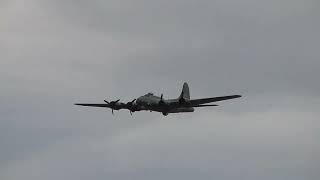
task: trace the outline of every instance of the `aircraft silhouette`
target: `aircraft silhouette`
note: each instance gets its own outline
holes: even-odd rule
[[[149,93],[145,95],[131,101],[127,103],[122,103],[119,99],[115,101],[111,101],[103,100],[106,102],[103,104],[84,104],[80,103],[74,104],[79,106],[100,107],[109,108],[112,110],[112,114],[114,114],[114,110],[126,109],[130,111],[130,114],[137,111],[148,111],[153,112],[151,111],[159,112],[166,116],[170,113],[194,112],[194,108],[201,107],[208,107],[219,106],[215,104],[207,104],[213,102],[222,101],[230,99],[239,98],[242,96],[240,95],[235,95],[216,97],[211,98],[195,99],[190,99],[190,93],[188,84],[184,82],[182,91],[179,97],[174,99],[167,99],[167,100],[163,98],[163,94],[159,97],[154,95],[153,93]]]

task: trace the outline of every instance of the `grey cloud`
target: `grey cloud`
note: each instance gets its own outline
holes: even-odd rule
[[[0,107],[0,141],[2,149],[0,153],[0,178],[6,179],[156,179],[317,179],[319,163],[317,156],[319,149],[318,117],[320,87],[318,82],[319,72],[319,14],[317,1],[280,0],[276,1],[229,0],[205,1],[71,1],[32,0],[27,3],[22,1],[2,1],[0,9],[0,78],[1,84]],[[183,81],[190,82],[192,97],[201,97],[242,93],[245,97],[235,101],[223,102],[220,107],[213,109],[200,109],[194,113],[174,115],[164,118],[160,114],[137,113],[132,118],[128,112],[122,111],[111,117],[109,110],[72,107],[75,102],[100,102],[104,99],[122,98],[124,102],[150,91],[170,97],[178,96]]]
[[[262,1],[258,3],[254,1],[244,1],[240,3],[236,1],[179,1],[138,1],[134,3],[125,1],[119,2],[106,1],[82,2],[76,5],[73,0],[66,4],[54,2],[49,5],[61,11],[61,19],[77,27],[86,28],[113,34],[115,38],[136,37],[135,42],[147,41],[149,46],[126,57],[116,73],[117,77],[123,81],[129,77],[133,78],[135,82],[147,75],[165,81],[172,80],[171,84],[186,79],[196,84],[206,77],[210,77],[216,86],[207,87],[212,92],[216,87],[218,92],[225,91],[224,87],[235,88],[231,85],[246,87],[240,90],[244,93],[258,93],[267,90],[273,95],[290,93],[294,94],[307,92],[314,95],[318,95],[319,89],[319,84],[315,83],[320,65],[318,60],[319,56],[317,49],[319,45],[319,39],[317,35],[320,25],[317,21],[319,14],[315,9],[317,2],[313,1]],[[146,83],[151,84],[152,80]]]
[[[318,164],[317,151],[320,147],[313,144],[317,142],[313,137],[319,136],[316,128],[312,128],[318,121],[311,113],[268,113],[250,114],[238,116],[232,116],[222,113],[205,112],[201,115],[179,120],[174,117],[168,119],[169,121],[162,121],[158,118],[145,125],[128,129],[122,133],[107,137],[82,137],[74,138],[70,141],[63,142],[34,157],[15,164],[11,164],[4,174],[10,177],[18,170],[22,173],[13,175],[17,180],[21,177],[31,177],[37,174],[39,178],[45,178],[80,177],[100,179],[110,178],[115,179],[146,179],[152,176],[156,178],[181,179],[191,179],[197,177],[204,179],[209,179],[213,177],[228,179],[237,177],[241,179],[252,179],[256,178],[267,179],[281,179],[285,178],[298,179],[302,178],[313,179],[317,177],[316,168]],[[301,122],[301,117],[308,117]],[[37,169],[38,174],[31,171]],[[207,117],[214,115],[213,119]],[[276,122],[277,128],[273,127]],[[291,124],[289,129],[287,123]],[[272,121],[269,117],[273,117]]]

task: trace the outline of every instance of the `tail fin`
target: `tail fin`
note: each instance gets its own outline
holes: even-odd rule
[[[181,94],[179,98],[183,98],[182,97],[187,100],[190,100],[190,93],[188,84],[186,82],[183,84],[183,88]]]

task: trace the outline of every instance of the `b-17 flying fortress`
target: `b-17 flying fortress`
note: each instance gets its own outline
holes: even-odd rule
[[[131,101],[127,103],[122,103],[119,99],[115,101],[111,101],[103,100],[106,102],[102,104],[85,104],[81,103],[75,104],[80,106],[99,107],[110,108],[112,111],[112,115],[114,112],[114,110],[126,109],[130,111],[130,114],[137,111],[142,111],[159,112],[166,116],[171,113],[175,113],[194,112],[195,108],[200,107],[208,107],[219,106],[215,104],[207,104],[209,103],[227,100],[241,97],[241,95],[234,95],[217,97],[198,99],[190,99],[190,93],[188,84],[184,83],[182,91],[179,97],[174,99],[164,99],[162,93],[160,97],[153,94],[154,93],[149,93],[145,95]]]

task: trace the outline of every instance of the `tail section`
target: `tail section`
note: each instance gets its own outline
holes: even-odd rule
[[[186,82],[183,84],[183,88],[181,94],[179,98],[184,98],[186,100],[190,100],[190,93],[188,84]]]

